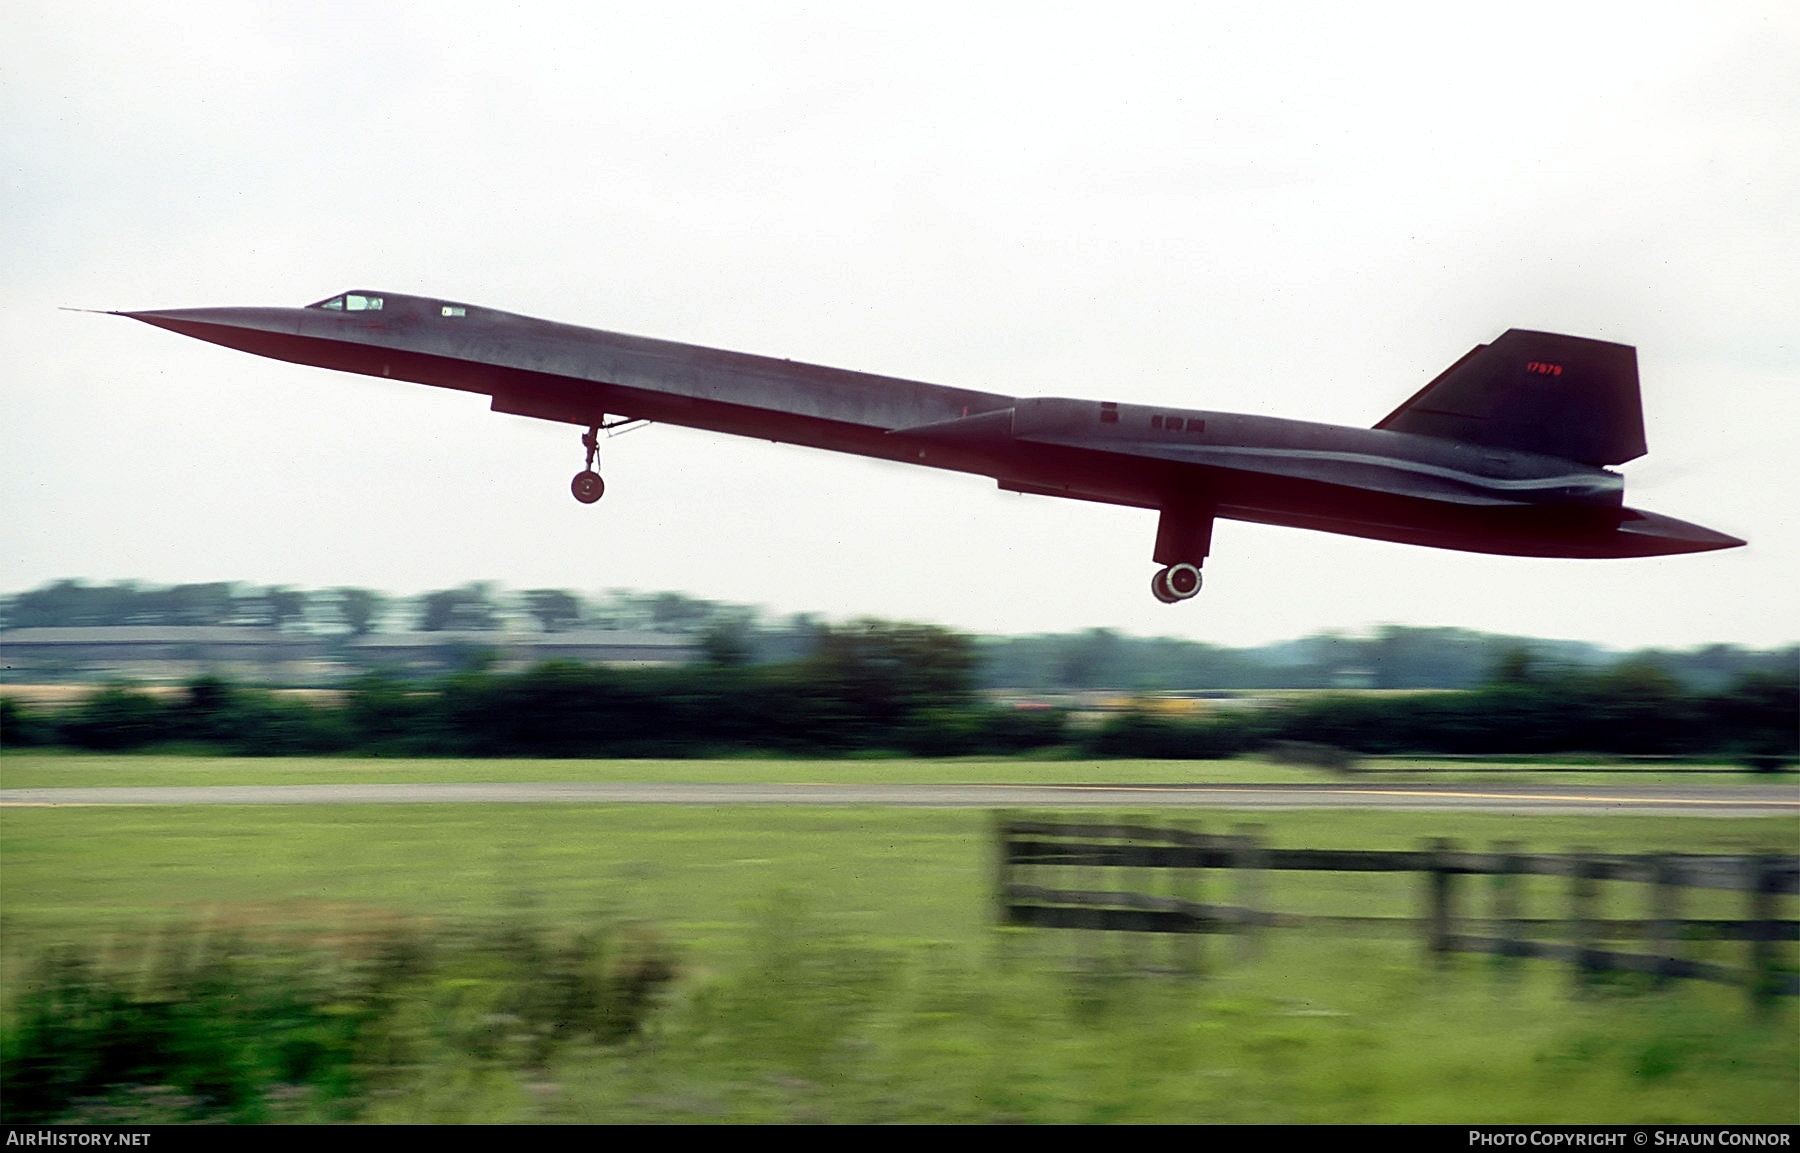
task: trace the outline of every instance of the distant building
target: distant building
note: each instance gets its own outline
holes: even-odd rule
[[[417,674],[445,673],[464,668],[486,656],[498,671],[519,671],[547,661],[565,661],[616,667],[675,667],[692,663],[700,654],[700,646],[687,635],[640,631],[588,630],[521,634],[486,630],[444,631],[368,634],[350,642],[347,649],[354,663],[365,668],[394,668]]]
[[[700,656],[700,644],[690,636],[654,632],[595,630],[547,633],[523,633],[494,630],[409,632],[333,638],[282,632],[271,628],[222,626],[119,626],[0,630],[0,681],[18,684],[127,680],[147,683],[184,681],[203,675],[263,684],[316,685],[342,680],[365,669],[388,668],[423,676],[454,672],[483,661],[499,671],[516,671],[553,659],[621,667],[669,667],[690,664]]]
[[[31,628],[0,631],[0,679],[16,683],[119,680],[178,681],[208,674],[239,680],[279,683],[310,683],[330,676],[334,667],[327,659],[326,645],[316,636],[283,633],[273,628],[218,626],[112,626],[100,627]]]

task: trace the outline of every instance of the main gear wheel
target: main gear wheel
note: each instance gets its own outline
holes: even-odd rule
[[[1203,581],[1200,568],[1194,564],[1182,563],[1165,567],[1154,576],[1152,582],[1152,592],[1161,603],[1172,604],[1192,598],[1200,591]]]

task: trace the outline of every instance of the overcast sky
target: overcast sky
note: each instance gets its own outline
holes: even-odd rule
[[[1236,645],[1395,622],[1590,640],[1615,646],[1791,643],[1800,633],[1800,11],[1791,2],[1663,4],[904,4],[8,3],[0,26],[0,592],[65,578],[359,585],[406,593],[487,578],[515,588],[682,590],[707,599],[1010,633],[1103,627]],[[1637,345],[1651,454],[1625,467],[1627,502],[1748,538],[1744,550],[1650,560],[1558,561],[1475,556],[1221,521],[1200,598],[1169,608],[1149,595],[1155,513],[1001,493],[988,481],[657,425],[604,446],[607,498],[583,508],[566,488],[583,459],[576,428],[489,413],[483,398],[262,360],[111,317],[58,310],[306,303],[354,286],[435,295],[574,323],[1020,395],[1085,396],[1370,425],[1470,347],[1517,325]]]

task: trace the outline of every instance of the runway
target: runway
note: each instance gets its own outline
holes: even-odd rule
[[[1308,784],[1162,785],[883,784],[578,782],[566,783],[317,784],[174,787],[34,788],[0,790],[0,807],[414,804],[501,804],[850,806],[952,808],[1281,810],[1286,809],[1356,809],[1594,815],[1673,815],[1723,817],[1800,817],[1800,784],[1771,785],[1611,787],[1538,785],[1497,786]]]

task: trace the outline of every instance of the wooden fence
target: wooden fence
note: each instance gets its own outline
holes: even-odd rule
[[[998,918],[1003,925],[1182,935],[1230,933],[1244,946],[1264,927],[1301,926],[1422,933],[1429,953],[1440,961],[1457,952],[1569,962],[1584,983],[1602,972],[1633,972],[1663,981],[1682,977],[1743,986],[1755,1001],[1800,993],[1800,978],[1787,945],[1800,940],[1800,921],[1778,919],[1780,898],[1800,895],[1800,856],[1607,855],[1581,850],[1559,854],[1529,854],[1504,843],[1490,852],[1469,852],[1441,839],[1415,851],[1270,849],[1252,828],[1214,835],[1183,827],[1036,820],[1003,813],[997,818]],[[1418,874],[1424,882],[1418,917],[1303,914],[1267,908],[1265,874],[1275,871]],[[1723,890],[1744,894],[1744,917],[1683,918],[1684,897],[1692,890]],[[1643,917],[1606,919],[1602,914],[1602,882],[1626,882],[1648,887],[1648,906]],[[1562,878],[1564,916],[1527,917],[1526,877]],[[1741,966],[1682,956],[1687,942],[1743,941],[1746,962]],[[1492,915],[1470,915],[1466,879],[1487,877]],[[1200,900],[1201,884],[1210,870],[1223,871],[1230,896],[1211,902]],[[1625,952],[1602,946],[1602,942],[1648,941],[1648,952]],[[1188,944],[1179,967],[1198,968],[1198,947]]]

